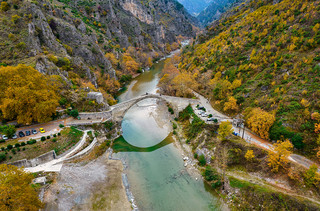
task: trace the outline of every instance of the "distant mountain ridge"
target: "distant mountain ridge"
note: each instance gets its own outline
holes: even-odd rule
[[[214,0],[202,11],[201,11],[197,18],[202,26],[206,26],[213,22],[215,20],[219,19],[222,13],[226,12],[229,9],[236,3],[240,3],[246,1],[244,0]]]
[[[209,6],[212,1],[213,0],[178,0],[185,8],[190,14],[196,17],[198,15]]]

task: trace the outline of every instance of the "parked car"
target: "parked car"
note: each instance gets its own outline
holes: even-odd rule
[[[33,134],[37,134],[37,133],[36,129],[32,129],[31,132]]]
[[[25,137],[25,133],[24,135],[23,131],[19,131],[18,133],[19,137]]]
[[[205,113],[202,113],[201,116],[203,117],[207,117],[209,115]]]
[[[203,106],[199,106],[198,109],[199,110],[201,110],[205,108]]]
[[[203,111],[198,112],[199,116],[200,115],[204,113],[206,112]]]
[[[208,121],[212,121],[216,123],[219,121],[215,118],[211,117],[206,120]]]
[[[12,139],[14,139],[18,138],[18,137],[15,133],[12,137]]]
[[[31,132],[29,131],[25,131],[26,136],[32,135],[31,134]]]
[[[40,133],[45,133],[45,132],[44,128],[39,128]]]
[[[5,140],[9,139],[8,138],[6,135],[2,135],[2,139]]]

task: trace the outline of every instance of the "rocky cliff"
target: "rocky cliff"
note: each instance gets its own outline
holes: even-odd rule
[[[70,75],[74,76],[73,72],[77,74],[80,78],[91,82],[97,87],[97,77],[95,71],[109,74],[112,78],[116,78],[116,73],[110,62],[105,56],[105,52],[114,52],[121,53],[131,45],[142,52],[156,52],[161,55],[165,50],[165,44],[177,41],[177,35],[189,37],[195,36],[192,25],[197,21],[187,13],[181,4],[173,0],[146,1],[128,0],[115,1],[111,0],[87,0],[31,1],[9,0],[1,4],[0,53],[0,65],[15,65],[21,63],[31,65],[44,74],[59,75],[70,85]]]

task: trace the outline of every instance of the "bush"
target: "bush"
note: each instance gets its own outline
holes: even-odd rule
[[[220,177],[217,171],[210,166],[207,166],[203,174],[204,178],[208,181],[216,181],[220,180]]]
[[[15,154],[16,154],[16,150],[14,149],[12,149],[12,153]]]
[[[25,142],[21,142],[21,146],[25,146],[27,144]]]
[[[174,110],[170,107],[169,106],[168,111],[172,114],[174,114]]]
[[[77,109],[73,109],[75,110],[71,110],[68,114],[73,117],[76,118],[79,116],[79,113]]]
[[[6,155],[3,153],[1,153],[0,156],[0,162],[4,161],[5,159],[6,161]]]
[[[194,158],[197,159],[198,158],[198,154],[196,153],[194,153]]]
[[[302,135],[303,134],[297,133],[296,135],[295,133],[291,139],[292,144],[293,144],[296,149],[302,149],[304,146]]]
[[[109,130],[111,130],[113,126],[113,122],[111,121],[107,121],[103,123],[105,128]]]
[[[59,132],[58,135],[59,136],[62,134]]]
[[[206,160],[204,155],[202,154],[201,154],[198,159],[199,161],[199,165],[201,166],[205,166],[206,164]]]
[[[54,134],[53,137],[56,137],[58,135]]]
[[[35,139],[31,139],[28,141],[27,142],[28,145],[31,145],[37,142],[36,141]]]
[[[1,138],[0,143],[4,143],[6,141],[2,139]]]
[[[57,140],[57,138],[53,138],[52,141],[52,142],[56,142]]]
[[[16,143],[15,146],[17,148],[21,146],[19,143]]]
[[[41,138],[41,141],[45,141],[46,139],[43,135]]]
[[[47,135],[47,139],[50,139],[52,137],[48,136]]]
[[[8,146],[7,144],[7,149],[10,150],[14,147],[10,144]]]
[[[177,129],[177,125],[175,123],[171,123],[173,124],[173,128],[174,130]]]
[[[0,6],[2,11],[8,11],[10,8],[10,6],[7,2],[3,1],[2,3],[1,1],[1,6]]]
[[[61,128],[66,127],[62,124],[59,124],[60,129]]]

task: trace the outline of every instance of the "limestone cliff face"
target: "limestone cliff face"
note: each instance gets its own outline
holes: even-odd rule
[[[26,14],[15,25],[16,29],[12,29],[12,22],[5,22],[13,33],[21,35],[18,39],[26,44],[21,55],[0,53],[0,63],[14,65],[22,62],[28,64],[34,65],[37,70],[45,74],[60,75],[68,84],[69,70],[73,71],[97,85],[94,70],[100,69],[112,77],[116,77],[115,72],[110,62],[104,55],[116,47],[120,49],[132,46],[142,51],[150,51],[150,43],[153,51],[164,52],[165,44],[175,42],[178,35],[189,37],[195,36],[192,24],[197,24],[195,19],[186,12],[182,5],[174,0],[153,0],[149,1],[139,0],[67,0],[52,1],[40,0],[36,1],[22,1],[17,10],[11,9],[3,15],[10,17],[16,14]],[[8,31],[0,34],[4,39],[8,39]],[[0,45],[1,50],[7,50]]]

